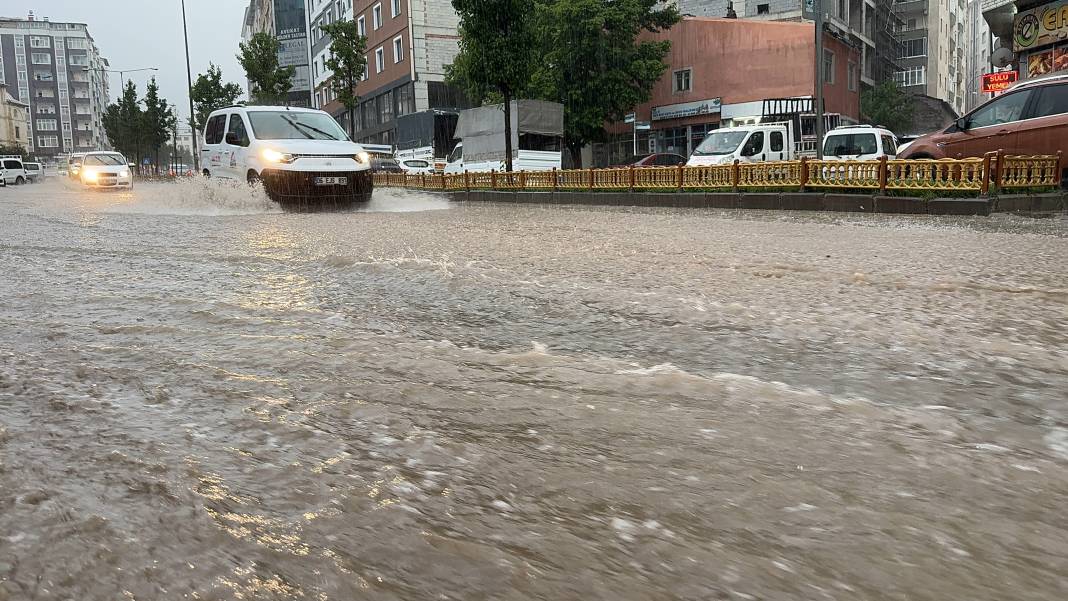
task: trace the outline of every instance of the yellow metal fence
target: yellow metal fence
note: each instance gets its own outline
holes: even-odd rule
[[[1062,171],[1061,156],[1020,156],[989,153],[982,158],[846,161],[806,159],[791,161],[733,164],[697,167],[665,167],[556,170],[532,172],[488,172],[428,175],[381,173],[375,175],[375,186],[449,191],[464,190],[540,191],[551,190],[750,190],[766,188],[807,190],[862,189],[876,191],[900,190],[923,191],[971,191],[985,195],[993,185],[1001,189],[1038,188],[1060,186]]]

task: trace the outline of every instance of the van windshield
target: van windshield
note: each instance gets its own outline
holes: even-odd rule
[[[871,133],[857,133],[855,134],[837,134],[828,136],[825,142],[823,152],[824,156],[838,156],[853,155],[878,154],[878,147],[875,134]]]
[[[734,152],[742,142],[749,132],[745,130],[742,131],[716,132],[709,133],[697,148],[694,150],[693,155],[699,156],[708,155],[726,155]]]
[[[264,140],[295,139],[339,140],[348,140],[347,136],[333,118],[324,113],[318,113],[294,111],[250,111],[248,114],[255,137]]]

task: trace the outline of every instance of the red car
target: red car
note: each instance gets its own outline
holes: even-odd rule
[[[627,167],[631,166],[638,167],[658,167],[684,165],[688,159],[680,155],[672,153],[653,153],[655,154],[642,155],[633,157],[622,163],[613,167]]]

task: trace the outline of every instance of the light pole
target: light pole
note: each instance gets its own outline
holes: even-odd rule
[[[199,158],[198,143],[193,99],[192,98],[192,85],[188,38],[188,32],[186,18],[185,1],[181,0],[182,15],[183,23],[183,32],[185,44],[185,55],[187,67],[187,80],[189,91],[188,95],[189,97],[190,122],[192,138],[193,152],[192,159],[195,173],[199,173]]]
[[[118,73],[120,76],[120,91],[125,87],[125,81],[124,77],[125,73],[129,73],[145,71],[158,71],[159,69],[155,67],[151,67],[132,69],[115,70],[111,69],[85,67],[85,71],[95,71],[113,73]]]

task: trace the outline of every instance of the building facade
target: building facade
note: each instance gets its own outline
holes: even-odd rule
[[[312,85],[311,80],[307,11],[305,0],[251,0],[246,8],[242,25],[242,40],[246,42],[258,33],[267,33],[277,38],[281,44],[278,53],[280,67],[294,67],[294,75],[291,88],[284,101],[290,106],[311,106]],[[251,86],[246,82],[247,89],[251,98]]]
[[[31,12],[26,19],[0,18],[0,82],[5,83],[9,93],[19,101],[29,105],[29,113],[25,126],[28,133],[26,147],[29,155],[45,162],[53,162],[57,157],[70,153],[109,148],[102,117],[110,100],[108,85],[107,60],[102,57],[85,24],[57,22],[35,18]]]
[[[989,99],[989,95],[982,93],[982,76],[993,71],[991,60],[993,45],[992,36],[988,25],[983,17],[980,0],[968,0],[966,12],[966,34],[970,41],[971,52],[966,55],[966,99],[964,105],[964,112],[970,111]]]
[[[1068,0],[1047,1],[1035,0],[1022,0],[1014,3],[1010,0],[984,0],[982,7],[984,19],[989,23],[992,32],[998,39],[995,48],[1004,46],[1007,58],[1006,67],[1017,71],[1021,80],[1055,74],[1068,74]]]
[[[599,166],[618,164],[632,154],[667,152],[688,156],[710,131],[727,126],[759,123],[770,113],[782,114],[781,106],[794,105],[802,114],[802,130],[809,122],[814,145],[815,117],[811,114],[815,84],[814,28],[811,22],[756,22],[747,20],[687,17],[667,31],[644,35],[650,39],[670,40],[669,68],[653,88],[651,101],[634,109],[635,121],[643,125],[643,129],[622,122],[608,126],[610,143],[595,145],[593,163]],[[823,57],[825,110],[841,124],[857,123],[860,116],[860,71],[861,51],[849,42],[828,34],[824,36],[825,53]]]
[[[18,100],[9,93],[5,84],[0,83],[0,146],[17,146],[25,149],[28,144],[29,133],[27,124],[30,116],[29,105]]]
[[[332,74],[326,66],[331,38],[322,32],[322,26],[339,19],[352,19],[367,40],[367,69],[363,80],[358,83],[356,90],[360,100],[356,113],[356,142],[386,144],[403,149],[408,141],[397,139],[397,118],[410,114],[434,110],[453,111],[471,106],[462,93],[445,83],[445,67],[452,63],[459,50],[458,18],[449,0],[310,0],[309,25],[312,62],[312,76],[315,83],[314,105],[330,112],[347,130],[349,115],[331,88]]]
[[[944,100],[959,114],[965,112],[968,103],[969,89],[968,82],[974,49],[968,17],[967,0],[913,0],[898,4],[898,13],[901,19],[901,29],[897,32],[902,48],[900,63],[901,69],[896,75],[896,82],[911,94],[923,94]]]

